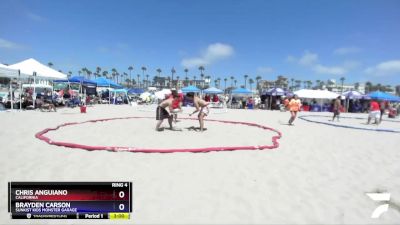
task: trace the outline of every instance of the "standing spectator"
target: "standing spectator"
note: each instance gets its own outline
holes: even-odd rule
[[[333,115],[332,122],[334,121],[335,117],[337,117],[337,121],[339,122],[339,118],[341,105],[341,96],[338,96],[335,100],[333,106]]]

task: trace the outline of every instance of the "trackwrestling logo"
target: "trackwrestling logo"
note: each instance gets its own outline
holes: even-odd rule
[[[379,205],[373,212],[372,211],[371,218],[375,219],[380,217],[384,212],[388,211],[389,207],[390,195],[390,193],[366,193],[366,195],[374,201],[382,202],[386,204],[384,204]]]

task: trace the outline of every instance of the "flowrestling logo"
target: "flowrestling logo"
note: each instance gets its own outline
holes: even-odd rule
[[[390,193],[366,193],[366,195],[374,201],[385,203],[380,205],[372,212],[371,217],[371,218],[376,219],[380,217],[384,212],[388,211],[389,207],[390,195]]]

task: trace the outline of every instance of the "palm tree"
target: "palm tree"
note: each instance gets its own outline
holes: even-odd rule
[[[245,81],[244,88],[247,88],[247,81],[248,75],[247,74],[245,75],[244,76]]]
[[[52,62],[48,62],[48,66],[51,68],[53,65],[53,63]]]
[[[120,80],[119,79],[120,75],[122,78],[122,76],[123,75],[118,72],[116,72],[117,83],[120,83],[121,80],[122,83],[122,79]]]
[[[203,77],[204,75],[203,74],[204,69],[205,70],[204,66],[199,66],[199,68],[198,68],[201,72],[201,76],[202,74],[203,76],[200,77]]]
[[[258,92],[260,88],[259,85],[259,81],[263,78],[260,76],[256,76],[255,80],[256,78],[256,88]]]
[[[86,74],[87,70],[87,68],[85,67],[81,69],[81,70],[84,75],[85,77],[87,73]]]
[[[202,88],[204,88],[204,78],[205,74],[204,76],[204,70],[205,70],[204,66],[199,66],[198,70],[199,69],[201,73],[200,75],[202,82]]]
[[[192,85],[196,86],[196,82],[197,84],[196,79],[196,74],[195,76],[194,74],[193,79]]]
[[[303,81],[303,88],[306,89],[307,89],[307,81]]]
[[[185,86],[187,87],[189,83],[189,77],[186,76],[185,79]]]
[[[177,76],[176,78],[177,80],[176,84],[176,88],[179,88],[179,78],[181,77]]]
[[[132,82],[132,78],[131,73],[134,68],[132,67],[134,66],[130,66],[128,67],[129,73],[129,77]]]
[[[234,76],[232,76],[230,77],[231,81],[231,87],[233,87]]]
[[[395,88],[395,92],[397,96],[400,96],[400,85],[396,85]]]
[[[172,67],[171,72],[171,82],[169,86],[171,89],[173,85],[174,75],[176,73],[176,69],[175,71],[174,67]]]
[[[312,81],[310,80],[308,80],[307,83],[307,88],[310,89],[312,85]]]
[[[188,78],[188,71],[190,71],[186,68],[184,69],[185,75],[185,79]]]
[[[224,92],[226,92],[226,84],[228,79],[226,78],[224,78]]]
[[[364,94],[366,94],[372,91],[372,83],[369,81],[368,80],[365,84],[365,86],[366,92],[365,90],[366,93]]]
[[[158,77],[162,76],[160,75],[162,71],[159,67],[156,71],[158,72]]]
[[[148,88],[149,84],[149,76],[151,75],[147,74],[146,75],[146,85]]]
[[[148,69],[144,66],[141,67],[142,73],[142,77],[144,80],[145,74],[144,76],[144,72]],[[139,82],[139,81],[138,80],[138,82]]]
[[[343,77],[340,78],[341,84],[341,93],[343,93],[343,89],[344,83],[345,78]]]
[[[202,88],[204,88],[204,83],[205,85],[204,78],[205,76],[202,72],[200,75],[202,82]]]
[[[316,89],[320,89],[320,84],[321,80],[316,80],[316,87],[319,87]]]
[[[355,90],[357,90],[358,92],[359,88],[360,84],[361,83],[357,82],[354,84]]]
[[[140,87],[140,74],[137,74],[137,87]]]
[[[72,75],[72,71],[69,71],[68,73],[68,77],[69,79]]]
[[[82,71],[80,70],[78,71],[79,77],[81,75]]]
[[[296,86],[295,85],[296,89],[299,89],[301,86],[301,82],[302,84],[301,80],[295,80]]]
[[[293,78],[289,79],[291,80],[291,89],[293,92],[294,84],[295,79]]]
[[[108,72],[109,71],[103,71],[102,73],[103,77],[107,78]]]
[[[204,81],[203,79],[203,88],[205,88],[205,81],[206,80],[210,81],[208,82],[211,83],[211,76],[208,75],[203,77],[206,79]]]
[[[237,84],[237,80],[235,78],[234,83],[234,84],[235,89],[237,85],[235,84]]]
[[[121,84],[124,80],[123,79],[125,78],[125,83],[128,75],[126,72],[123,72],[121,75]],[[128,85],[128,87],[129,87],[129,86]]]
[[[114,68],[111,69],[113,81],[115,82],[115,77],[117,72],[118,71]]]
[[[325,82],[323,81],[321,81],[320,84],[321,89],[325,86]]]
[[[96,69],[96,78],[98,75],[99,77],[102,69],[100,68],[102,67],[97,66]]]
[[[251,77],[249,80],[250,90],[252,90],[252,85],[254,82],[254,81]]]
[[[216,79],[214,79],[214,85],[217,89],[218,87],[218,80]],[[210,85],[211,87],[211,83],[212,83],[210,79]]]
[[[92,78],[91,77],[92,72],[86,68],[85,67],[86,71],[85,71],[88,79]]]

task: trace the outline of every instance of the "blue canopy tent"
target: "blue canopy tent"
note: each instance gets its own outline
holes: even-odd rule
[[[55,80],[52,82],[64,82],[75,83],[79,83],[84,85],[88,85],[97,86],[97,83],[96,82],[85,78],[86,77],[80,76],[74,76],[67,79],[63,80]]]
[[[96,83],[98,87],[102,87],[117,88],[122,88],[122,86],[110,80],[103,77],[99,77],[94,80]]]
[[[60,83],[65,82],[63,83],[68,83],[69,88],[71,88],[70,85],[70,83],[75,83],[80,85],[79,88],[79,93],[82,93],[83,95],[83,86],[86,86],[85,93],[84,92],[85,96],[87,91],[86,89],[89,87],[91,87],[92,88],[88,89],[91,93],[93,90],[94,94],[96,92],[95,88],[97,85],[98,84],[94,81],[87,79],[83,76],[74,76],[64,80],[55,80],[52,82],[56,83]]]
[[[187,86],[189,87],[185,87],[181,89],[183,93],[187,93],[191,92],[198,93],[201,91],[200,89],[194,86]]]
[[[281,96],[285,95],[285,90],[284,90],[280,88],[275,87],[273,88],[272,88],[268,90],[261,94],[264,94],[262,95],[275,96]],[[269,104],[271,110],[271,107],[272,97],[269,97]]]
[[[349,107],[350,98],[351,99],[369,99],[371,98],[367,95],[365,95],[357,91],[351,90],[352,91],[347,91],[342,93],[342,97],[343,96],[347,99],[345,100],[346,106],[346,110],[348,113]]]
[[[253,94],[250,90],[243,88],[239,88],[232,90],[232,92],[230,93],[235,94],[239,94],[246,95]]]
[[[131,94],[141,94],[145,92],[144,89],[140,88],[132,88],[128,90],[128,93]]]
[[[379,91],[375,91],[368,94],[368,96],[372,99],[383,100],[385,101],[400,102],[400,97],[389,94],[384,92]]]
[[[122,86],[110,80],[103,77],[99,77],[94,80],[96,82],[98,87],[108,87],[109,89],[113,88],[115,89],[119,89],[123,87]],[[109,105],[111,102],[110,92],[108,92]],[[107,90],[109,91],[111,90]]]
[[[230,101],[229,101],[232,108],[232,103],[233,95],[252,95],[253,93],[253,92],[247,89],[243,88],[239,88],[232,90],[230,97]]]
[[[364,98],[365,100],[366,96],[367,98],[370,96],[367,96],[361,93],[357,91],[351,90],[353,91],[349,91],[342,93],[342,96],[346,97],[346,99],[362,99]]]
[[[127,99],[129,105],[130,102],[128,96],[128,91],[125,89],[115,89],[110,91],[113,93],[114,93],[114,97],[113,104],[115,104],[117,100],[117,99],[116,95],[118,94],[122,94],[121,93],[125,95]]]
[[[272,88],[268,90],[263,93],[263,95],[279,96],[285,95],[285,91],[283,89],[279,88]]]
[[[219,94],[223,93],[223,91],[219,89],[214,87],[211,87],[202,91],[207,94]]]

